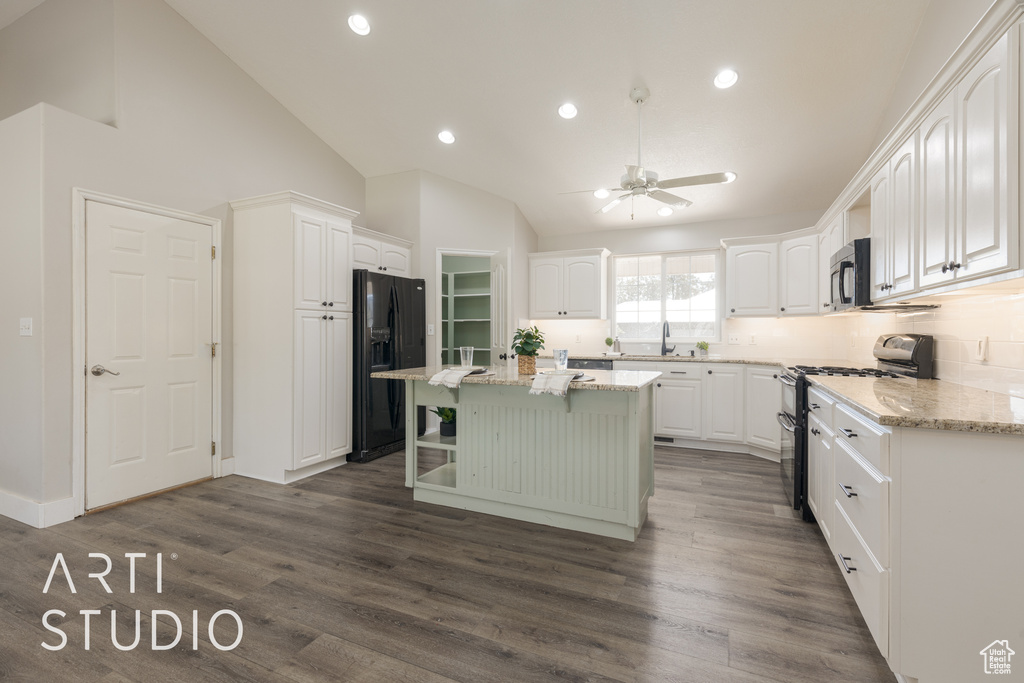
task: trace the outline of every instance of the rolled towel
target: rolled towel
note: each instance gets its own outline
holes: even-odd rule
[[[539,374],[534,377],[533,383],[529,393],[534,395],[549,394],[562,397],[566,396],[569,385],[573,379],[582,376],[583,373],[568,373],[566,374]]]
[[[428,383],[435,386],[442,385],[451,388],[458,388],[463,378],[468,375],[481,371],[478,369],[472,369],[450,368],[437,373],[431,377]]]

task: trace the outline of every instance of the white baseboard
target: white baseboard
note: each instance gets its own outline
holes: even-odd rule
[[[0,490],[0,514],[36,528],[44,528],[72,520],[74,516],[74,501],[71,497],[47,503],[40,503],[28,500],[9,492]]]

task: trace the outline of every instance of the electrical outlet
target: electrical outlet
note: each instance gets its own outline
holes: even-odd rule
[[[983,336],[977,339],[974,355],[974,360],[983,362],[988,360],[989,346],[989,340],[988,336]]]
[[[21,318],[19,326],[19,336],[33,336],[33,318]]]
[[[849,339],[850,343],[850,348],[853,349],[857,348],[857,337],[853,336],[852,335]]]
[[[432,324],[428,324],[427,327],[427,335],[432,337],[435,333],[435,326]]]
[[[740,335],[736,334],[728,334],[728,344],[732,345],[736,345],[740,344]]]
[[[577,334],[575,340],[575,341],[577,344],[581,343],[581,335],[579,334]]]

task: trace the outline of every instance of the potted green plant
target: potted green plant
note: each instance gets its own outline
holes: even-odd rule
[[[709,343],[705,341],[698,341],[695,345],[698,350],[699,355],[704,356],[708,355]]]
[[[435,407],[430,410],[439,417],[441,421],[440,428],[440,435],[444,437],[452,437],[456,435],[456,409],[448,407]]]
[[[608,337],[605,339],[605,343],[608,348],[608,352],[612,351],[614,343],[614,339],[612,337]]]
[[[512,341],[512,350],[518,357],[518,368],[519,374],[531,375],[536,374],[536,357],[540,349],[544,348],[544,340],[543,333],[535,326],[531,328],[521,328],[517,329]]]

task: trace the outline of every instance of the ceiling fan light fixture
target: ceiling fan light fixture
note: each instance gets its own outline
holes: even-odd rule
[[[595,191],[594,190],[593,195],[599,199],[603,199],[607,198],[610,194],[609,190],[605,189],[599,189]]]
[[[443,130],[438,134],[438,138],[442,143],[449,144],[453,144],[456,138],[452,132],[448,130]]]
[[[572,119],[577,115],[578,111],[575,105],[571,103],[567,102],[562,105],[558,108],[558,113],[562,118],[567,119]]]
[[[724,69],[717,74],[714,80],[714,85],[722,90],[733,86],[738,80],[738,76],[737,72],[731,69]]]
[[[367,19],[363,16],[359,14],[353,14],[348,19],[348,24],[351,30],[358,35],[363,36],[370,34],[370,25]]]
[[[659,208],[657,212],[659,216],[665,217],[669,216],[673,214],[673,208],[666,206],[662,206],[664,207]]]
[[[724,183],[730,183],[736,180],[737,176],[734,172],[725,172],[726,180],[725,178]]]

